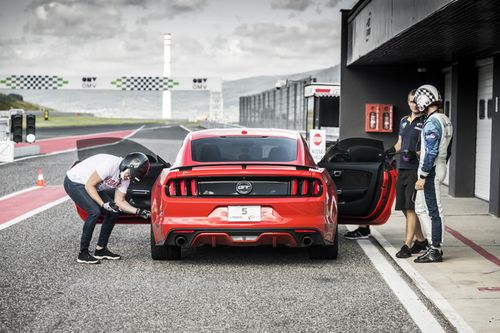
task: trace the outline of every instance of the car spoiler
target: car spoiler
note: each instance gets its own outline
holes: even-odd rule
[[[279,166],[294,167],[298,170],[308,170],[312,168],[317,170],[318,166],[308,166],[292,164],[280,163],[241,163],[235,162],[237,163],[220,164],[222,163],[203,164],[199,164],[186,166],[175,166],[171,167],[171,170],[191,170],[194,168],[200,167],[223,166],[240,166],[245,169],[249,166]]]

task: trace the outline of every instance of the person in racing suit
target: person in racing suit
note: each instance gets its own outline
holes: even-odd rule
[[[129,154],[124,158],[106,154],[98,154],[90,157],[74,165],[67,173],[64,180],[64,189],[71,199],[89,215],[83,226],[80,244],[80,252],[77,259],[79,263],[95,264],[100,263],[99,259],[109,259],[113,260],[120,259],[121,256],[110,251],[106,246],[120,211],[138,215],[147,220],[151,214],[148,210],[133,207],[124,199],[130,182],[138,182],[149,172],[150,164],[147,156],[139,152]],[[89,253],[89,246],[96,223],[102,212],[105,214],[94,256]],[[106,192],[110,190],[114,192],[114,199]]]
[[[419,178],[414,186],[417,191],[415,203],[415,210],[424,229],[430,246],[425,253],[413,260],[417,263],[441,262],[443,255],[442,247],[444,232],[444,215],[440,197],[440,187],[446,175],[446,165],[451,153],[451,144],[453,132],[452,124],[447,116],[441,113],[437,112],[442,102],[441,96],[436,88],[431,85],[423,85],[417,89],[414,99],[419,109],[426,114],[427,118],[424,124],[421,137],[421,153],[418,171]]]

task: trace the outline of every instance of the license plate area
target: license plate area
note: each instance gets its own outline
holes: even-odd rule
[[[228,206],[228,222],[261,222],[261,206]]]

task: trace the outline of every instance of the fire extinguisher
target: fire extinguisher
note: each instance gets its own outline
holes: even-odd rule
[[[371,129],[375,129],[376,127],[376,113],[374,112],[370,112],[370,121],[369,125]]]
[[[390,127],[389,113],[384,113],[383,116],[383,128],[386,130],[388,130]]]

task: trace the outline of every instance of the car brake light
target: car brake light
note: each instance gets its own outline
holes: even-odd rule
[[[307,195],[309,190],[309,181],[307,180],[303,180],[302,182],[301,191],[301,195]]]
[[[298,181],[297,179],[293,179],[291,182],[291,188],[290,192],[292,196],[293,196],[297,195],[298,189]]]
[[[175,181],[170,181],[168,185],[168,195],[171,196],[175,196],[177,195],[176,190],[176,186]]]
[[[183,180],[180,180],[180,195],[183,196],[187,196],[187,190],[186,183],[187,183],[185,179],[181,179]]]
[[[313,185],[312,194],[315,195],[319,195],[321,192],[321,185],[319,181],[318,180],[314,180],[316,181],[313,181]]]
[[[190,183],[191,189],[191,195],[194,196],[198,196],[198,188],[196,179],[192,179]]]

